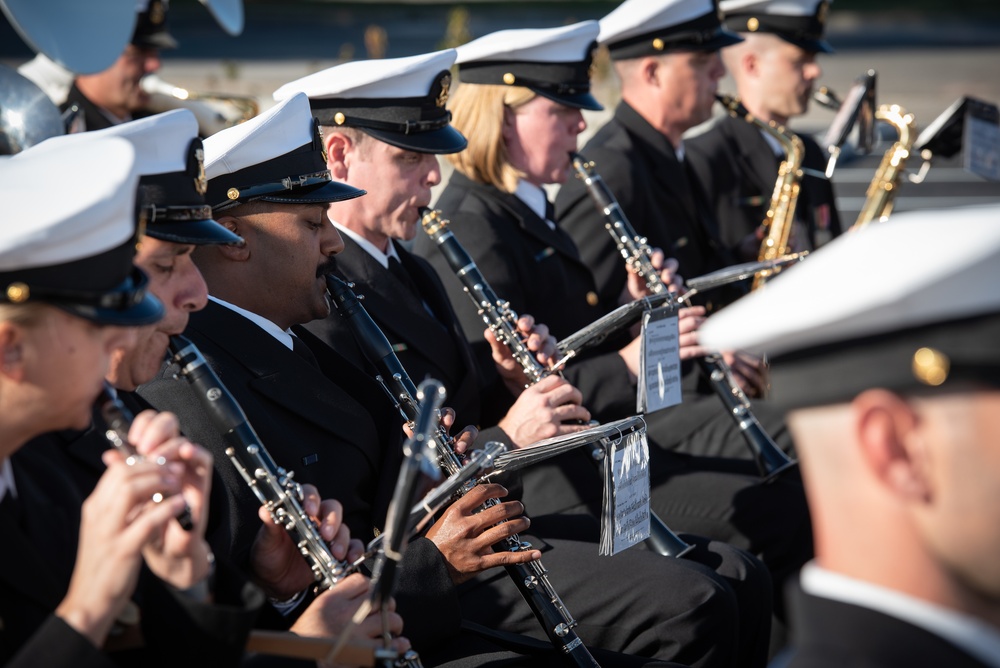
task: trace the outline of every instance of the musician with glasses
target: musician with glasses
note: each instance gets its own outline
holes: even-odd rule
[[[212,558],[204,537],[212,461],[208,453],[179,436],[175,418],[148,412],[137,417],[128,434],[146,460],[130,465],[117,450],[104,454],[106,468],[92,492],[80,493],[66,472],[28,440],[52,429],[86,429],[110,363],[119,348],[134,345],[140,327],[153,326],[165,311],[149,290],[148,278],[131,264],[137,239],[135,189],[138,178],[133,148],[122,139],[104,139],[54,152],[35,147],[0,164],[3,218],[19,221],[0,232],[0,391],[4,437],[0,452],[0,522],[4,542],[0,554],[0,659],[6,666],[133,665],[166,665],[198,655],[231,666],[241,654],[260,596],[242,598],[224,575],[211,587]],[[136,617],[130,597],[137,586],[146,605],[140,634],[119,634],[117,620]],[[38,176],[68,171],[76,176],[64,185],[65,197],[42,208],[38,203],[51,198],[50,183]],[[188,532],[174,519],[187,504],[194,525]]]
[[[816,57],[833,51],[823,35],[830,2],[825,0],[721,0],[720,5],[726,28],[740,34],[744,41],[722,49],[721,56],[736,85],[736,93],[750,114],[765,123],[773,122],[787,129],[792,120],[807,112],[815,84],[822,72]],[[721,240],[739,261],[756,261],[764,234],[761,223],[765,220],[778,174],[778,164],[785,159],[785,151],[777,141],[745,120],[726,114],[707,126],[686,142],[692,167],[713,206]],[[791,250],[807,250],[817,248],[842,232],[831,181],[825,176],[826,154],[811,136],[799,133],[805,149],[798,198],[790,244]]]
[[[328,213],[344,239],[345,250],[336,257],[337,271],[354,284],[365,308],[386,334],[404,368],[415,381],[428,375],[445,382],[459,423],[472,422],[482,427],[478,440],[500,440],[520,448],[544,437],[578,431],[584,427],[562,421],[589,419],[589,412],[580,406],[580,392],[556,374],[528,388],[524,371],[487,331],[483,346],[470,346],[439,276],[425,259],[409,253],[401,244],[425,233],[418,230],[421,208],[431,201],[431,188],[442,178],[436,155],[457,153],[466,147],[466,138],[449,125],[450,115],[445,106],[453,85],[449,71],[457,54],[450,50],[415,57],[347,63],[284,85],[274,94],[278,100],[303,91],[322,125],[327,161],[334,179],[369,191],[366,197],[334,203]],[[717,646],[728,633],[723,616],[711,610],[721,605],[733,607],[731,586],[760,595],[762,567],[744,554],[726,545],[702,541],[691,559],[672,561],[638,547],[608,560],[597,555],[598,521],[590,515],[539,517],[528,500],[531,542],[541,539],[544,563],[556,588],[582,626],[581,636],[588,645],[664,657],[647,633],[628,641],[629,629],[654,627],[663,644],[675,645],[671,659],[682,661],[721,659]],[[466,617],[485,625],[540,636],[539,626],[506,576],[495,571],[485,573],[461,596]],[[357,347],[346,318],[335,313],[306,326],[339,352]],[[577,483],[599,495],[602,482],[585,454],[570,455],[584,465]],[[543,324],[530,330],[531,318],[520,318],[530,348],[545,341]],[[711,626],[693,643],[689,632],[711,618]],[[752,615],[768,614],[755,606]],[[454,305],[464,313],[469,304]],[[475,331],[486,329],[479,319]]]
[[[1000,546],[1000,448],[997,441],[1000,428],[1000,301],[995,287],[1000,277],[1000,208],[995,205],[908,213],[831,242],[794,271],[779,276],[762,292],[708,319],[702,339],[712,347],[740,346],[770,355],[774,400],[789,408],[815,528],[816,555],[789,593],[793,636],[792,651],[780,665],[801,668],[824,666],[1000,666],[1000,571],[995,557]],[[847,290],[829,280],[830,272],[849,272],[865,290]],[[939,242],[942,219],[953,234],[945,245]]]

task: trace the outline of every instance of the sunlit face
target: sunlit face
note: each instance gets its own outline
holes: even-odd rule
[[[117,349],[133,347],[136,341],[137,329],[98,325],[52,307],[39,323],[26,328],[23,351],[25,389],[43,406],[48,419],[38,433],[61,429],[85,429],[91,423],[91,408],[102,387],[112,354]]]
[[[921,447],[926,447],[930,485],[929,497],[918,514],[923,539],[936,558],[965,591],[993,606],[994,613],[1000,611],[1000,511],[1000,390],[949,394],[914,403],[921,414],[919,438]]]
[[[260,306],[256,311],[284,328],[326,317],[330,313],[325,276],[335,268],[333,256],[342,251],[345,245],[327,215],[327,204],[316,204],[268,204],[268,212],[246,216],[252,225],[244,231],[241,227],[240,234],[245,238],[254,273],[258,277],[257,296]]]
[[[139,385],[152,380],[162,364],[167,348],[169,336],[182,333],[187,325],[190,312],[203,309],[207,301],[207,286],[191,256],[194,246],[165,241],[146,236],[142,241],[133,262],[149,276],[151,292],[164,304],[165,315],[157,324],[138,329],[137,343],[132,349],[115,351],[108,379],[119,389],[132,390]]]
[[[436,155],[402,149],[369,137],[361,145],[353,144],[345,156],[348,185],[368,191],[364,197],[353,199],[338,206],[352,209],[351,219],[364,228],[364,236],[383,249],[388,239],[411,240],[416,236],[420,208],[429,206],[431,199],[431,188],[441,182],[440,168]],[[335,218],[339,209],[336,204],[331,209]]]
[[[657,70],[658,85],[656,89],[660,97],[662,116],[666,125],[680,128],[684,130],[694,127],[708,120],[711,116],[719,81],[724,75],[726,70],[718,51],[707,52],[697,51],[669,54],[660,58],[660,66]]]
[[[816,60],[816,54],[804,50],[783,40],[775,40],[775,43],[758,56],[758,70],[757,74],[760,91],[759,99],[771,115],[784,121],[807,112],[814,85],[823,72]]]
[[[566,106],[541,96],[536,97],[515,109],[505,108],[503,135],[511,164],[525,173],[526,180],[536,185],[565,182],[570,164],[569,153],[577,151],[577,136],[587,128],[580,109]]]
[[[141,87],[142,78],[160,70],[161,63],[158,50],[150,47],[140,47],[130,44],[125,49],[121,56],[107,69],[97,74],[80,77],[81,87],[85,93],[93,102],[120,117],[124,117],[149,105],[150,97]]]

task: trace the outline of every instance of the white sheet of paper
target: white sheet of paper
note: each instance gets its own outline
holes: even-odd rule
[[[637,412],[646,414],[681,403],[681,368],[679,350],[679,341],[678,318],[674,309],[667,306],[649,311],[643,315],[640,376],[637,391]]]
[[[976,117],[967,113],[965,121],[965,131],[963,139],[963,149],[965,156],[965,168],[969,171],[988,180],[1000,181],[1000,126]]]
[[[611,554],[616,554],[648,538],[650,534],[649,513],[649,455],[645,432],[630,435],[622,442],[612,448],[609,457],[613,472],[612,478],[613,488],[613,538]]]

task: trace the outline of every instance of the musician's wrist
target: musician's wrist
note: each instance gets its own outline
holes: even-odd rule
[[[185,587],[181,587],[173,586],[174,590],[185,598],[201,603],[211,602],[215,576],[215,558],[213,553],[209,550],[206,555],[207,559],[208,568],[205,576],[199,579],[189,586]]]

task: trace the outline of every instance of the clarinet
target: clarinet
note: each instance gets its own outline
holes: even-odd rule
[[[415,398],[416,389],[382,331],[361,304],[361,298],[352,291],[353,285],[331,275],[327,275],[327,284],[338,312],[344,319],[365,355],[379,370],[377,378],[409,424],[414,424],[419,415],[419,404]],[[553,644],[577,666],[592,668],[599,665],[573,629],[577,623],[548,579],[547,571],[539,560],[523,564],[508,565],[504,567]],[[462,461],[454,451],[452,438],[439,427],[435,437],[435,446],[443,469],[452,475],[462,468]],[[504,547],[510,552],[521,552],[531,549],[531,543],[523,541],[516,534],[504,539]],[[483,504],[483,509],[495,506],[502,502],[492,497]],[[463,494],[476,485],[473,479],[459,491]]]
[[[317,526],[302,507],[303,494],[301,486],[294,478],[294,473],[278,466],[264,447],[239,404],[211,368],[197,347],[183,336],[175,335],[169,338],[170,361],[179,368],[178,374],[190,383],[203,408],[222,435],[227,444],[225,452],[257,498],[268,510],[275,523],[285,528],[310,567],[316,582],[314,588],[316,592],[328,590],[357,570],[357,565],[338,560],[331,553]],[[416,652],[408,652],[394,665],[409,668],[423,668]]]
[[[508,302],[500,300],[482,274],[472,258],[448,228],[449,221],[443,219],[439,211],[421,208],[421,225],[443,254],[451,267],[463,284],[464,289],[476,306],[484,322],[502,344],[507,345],[530,381],[529,385],[535,383],[555,372],[544,367],[529,350],[525,341],[516,328],[518,316],[510,307]],[[664,522],[651,511],[649,546],[663,556],[681,557],[694,548],[672,531]]]
[[[105,380],[102,391],[96,402],[99,411],[108,428],[105,432],[105,436],[109,443],[126,457],[126,463],[131,465],[144,459],[128,440],[128,432],[134,419],[133,415],[118,396],[115,388]],[[189,507],[185,504],[180,514],[176,518],[181,527],[188,532],[194,528],[194,521]],[[156,493],[153,498],[154,502],[158,503],[163,500],[162,494]]]
[[[753,456],[762,477],[769,481],[796,464],[775,443],[763,428],[752,411],[750,402],[733,377],[730,367],[719,354],[713,353],[695,360],[722,402],[727,412],[735,422]],[[670,292],[650,260],[652,251],[645,238],[638,235],[628,220],[616,199],[599,174],[594,171],[593,164],[577,153],[571,153],[572,164],[605,219],[605,228],[611,235],[627,266],[643,279],[649,291],[657,295]],[[682,300],[675,298],[674,303],[679,306]]]

